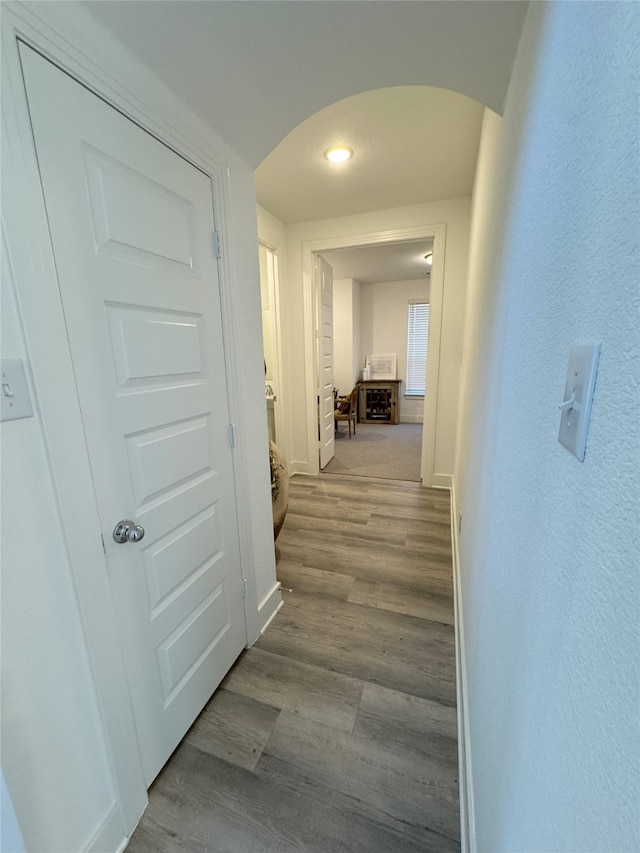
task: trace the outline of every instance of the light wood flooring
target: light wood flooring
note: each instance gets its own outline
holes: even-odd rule
[[[459,851],[459,823],[453,609],[449,501],[447,492],[423,489],[417,483],[322,474],[319,478],[294,477],[291,482],[289,512],[277,544],[278,574],[285,604],[263,637],[241,656],[151,788],[149,805],[129,844],[128,853],[404,853]]]

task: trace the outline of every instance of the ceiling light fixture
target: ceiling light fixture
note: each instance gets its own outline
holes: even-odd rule
[[[337,146],[339,147],[334,147],[327,150],[324,155],[327,160],[334,163],[341,163],[350,159],[353,155],[353,150],[344,146]]]
[[[432,265],[433,257],[432,253],[428,253],[428,254],[424,256],[426,263],[430,266]]]

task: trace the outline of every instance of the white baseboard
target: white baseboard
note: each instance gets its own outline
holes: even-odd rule
[[[418,415],[417,416],[409,415],[400,415],[400,423],[406,423],[423,424],[423,417]]]
[[[263,599],[258,608],[258,613],[257,624],[262,627],[259,627],[260,636],[262,635],[282,605],[282,600],[280,590],[280,582],[278,581]]]
[[[271,615],[261,630],[261,637],[265,633],[268,628],[275,617],[282,607],[284,602],[281,599],[274,612]]]
[[[298,460],[294,460],[288,463],[288,467],[290,476],[297,474],[302,474],[309,475],[309,465],[307,461]]]
[[[442,474],[434,473],[433,478],[433,484],[432,484],[434,488],[445,488],[453,491],[453,476],[450,474]]]
[[[102,853],[105,851],[114,851],[114,853],[124,850],[129,839],[126,836],[122,814],[117,804],[115,802],[102,819],[92,834],[91,839],[83,848],[89,853]]]
[[[451,521],[454,591],[456,664],[457,715],[459,770],[459,791],[461,834],[461,853],[476,853],[477,849],[476,843],[473,781],[468,710],[468,693],[466,671],[466,662],[459,549],[458,509],[454,478],[451,476]]]

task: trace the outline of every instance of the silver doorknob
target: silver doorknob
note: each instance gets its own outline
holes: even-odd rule
[[[144,537],[145,531],[143,527],[130,520],[124,519],[117,523],[113,530],[112,536],[115,542],[119,544],[123,544],[127,542],[138,542]]]

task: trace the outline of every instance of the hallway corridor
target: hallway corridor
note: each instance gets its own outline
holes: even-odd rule
[[[283,587],[284,606],[264,636],[241,656],[152,787],[149,806],[128,847],[129,853],[339,853],[413,853],[459,851],[459,826],[454,644],[449,501],[447,492],[423,489],[416,483],[335,475],[313,478],[295,477],[291,482],[289,513],[277,543],[278,577]]]

